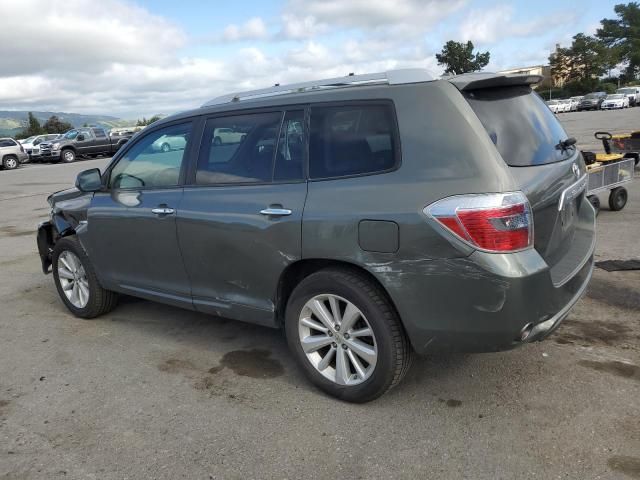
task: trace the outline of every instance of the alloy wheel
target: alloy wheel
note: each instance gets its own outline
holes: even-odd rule
[[[58,269],[57,269],[60,285],[66,297],[73,306],[79,309],[85,308],[89,300],[90,290],[86,272],[79,258],[71,251],[65,250],[58,256]]]
[[[371,377],[377,362],[378,350],[373,330],[363,313],[353,303],[339,296],[330,294],[316,295],[306,302],[299,315],[298,325],[299,341],[307,358],[317,371],[327,379],[339,385],[358,385]]]
[[[17,160],[12,157],[5,159],[5,167],[8,169],[13,169],[17,168],[18,164]]]

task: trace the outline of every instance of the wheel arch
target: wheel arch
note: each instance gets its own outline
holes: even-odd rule
[[[382,291],[402,323],[402,320],[394,302],[385,287],[375,275],[360,265],[348,261],[317,258],[311,259],[301,259],[287,266],[280,276],[277,287],[275,304],[276,312],[275,318],[277,326],[283,326],[284,322],[286,306],[290,296],[297,284],[305,278],[318,271],[328,268],[338,268],[347,270],[358,273],[362,275],[380,287]]]

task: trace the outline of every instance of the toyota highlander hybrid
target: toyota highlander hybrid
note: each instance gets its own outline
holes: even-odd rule
[[[401,381],[414,355],[438,350],[497,351],[544,339],[557,327],[585,291],[592,272],[595,241],[595,212],[585,197],[586,173],[582,156],[545,103],[531,88],[541,77],[476,73],[435,80],[422,70],[398,70],[232,94],[212,100],[200,108],[162,119],[122,146],[104,172],[94,169],[79,174],[74,188],[50,195],[51,219],[40,225],[37,239],[44,273],[51,271],[62,302],[76,316],[90,319],[114,309],[119,293],[136,296],[197,311],[284,330],[293,356],[312,383],[343,400],[362,402],[376,398]],[[160,138],[172,137],[175,148],[154,148]]]

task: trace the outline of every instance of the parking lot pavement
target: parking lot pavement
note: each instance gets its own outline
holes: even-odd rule
[[[627,133],[634,130],[640,130],[640,107],[628,108],[630,109],[601,111],[590,111],[561,113],[557,115],[559,119],[565,127],[569,135],[575,137],[578,141],[578,145],[581,150],[591,150],[602,151],[602,143],[594,138],[593,134],[597,131],[607,131],[615,133]]]
[[[640,477],[640,271],[608,273],[597,268],[587,295],[551,339],[508,352],[477,355],[434,355],[417,360],[404,382],[380,400],[364,405],[350,405],[322,395],[305,380],[292,361],[280,332],[133,299],[124,299],[113,313],[91,321],[73,318],[58,299],[50,276],[42,275],[35,245],[35,224],[47,216],[46,195],[71,184],[78,170],[107,164],[103,159],[68,165],[32,166],[0,174],[0,479],[244,478],[523,478],[620,479]],[[634,180],[626,209],[616,213],[603,209],[598,219],[598,259],[640,258],[640,180]],[[586,131],[592,128],[570,123],[569,130]],[[606,119],[612,111],[592,113]]]

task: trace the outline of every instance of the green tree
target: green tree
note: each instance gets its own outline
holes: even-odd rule
[[[158,115],[155,115],[148,119],[145,117],[141,118],[143,119],[138,119],[136,123],[136,126],[147,126],[161,119],[162,117]]]
[[[21,132],[16,136],[19,138],[26,138],[44,133],[43,129],[38,120],[30,111],[28,117],[27,127]]]
[[[598,78],[610,68],[610,59],[608,49],[596,38],[580,33],[573,37],[571,46],[567,48],[558,48],[549,58],[550,65],[552,74],[557,83],[562,85],[569,84],[575,84],[579,85],[578,89],[590,89],[598,83]]]
[[[74,128],[72,124],[61,120],[55,115],[53,115],[45,122],[42,128],[45,132],[50,133],[64,133]]]
[[[597,29],[596,37],[601,41],[604,46],[608,48],[614,63],[621,63],[625,64],[625,76],[627,80],[636,80],[640,75],[640,4],[636,2],[631,2],[627,4],[618,4],[613,8],[618,18],[612,19],[603,19],[601,22],[601,28]]]
[[[490,55],[489,51],[483,53],[479,52],[474,54],[474,44],[470,41],[465,43],[457,42],[450,40],[443,47],[442,51],[435,55],[439,65],[445,66],[445,74],[452,74],[456,75],[465,73],[479,71],[489,63]]]

